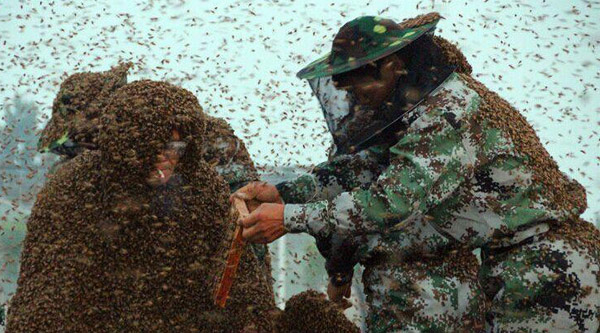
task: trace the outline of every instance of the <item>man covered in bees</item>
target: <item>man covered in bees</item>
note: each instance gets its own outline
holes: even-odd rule
[[[132,63],[121,63],[107,71],[101,72],[81,72],[72,74],[62,82],[53,103],[51,118],[42,131],[38,145],[39,152],[50,152],[62,157],[62,161],[72,158],[86,149],[97,149],[98,123],[103,109],[109,101],[115,91],[127,83],[127,73],[132,68]],[[231,191],[235,190],[249,182],[258,180],[258,174],[243,141],[238,138],[229,124],[223,119],[205,114],[206,122],[206,130],[205,143],[202,148],[201,155],[226,181]],[[167,183],[173,168],[168,158],[176,155],[168,150],[163,154],[157,157],[157,170],[149,176],[149,181],[158,186]],[[270,281],[270,259],[266,246],[262,245],[253,245],[252,249],[264,265],[266,275]],[[59,163],[53,168],[58,167]]]
[[[215,273],[222,269],[231,238],[234,218],[228,201],[229,187],[202,153],[207,129],[207,120],[195,96],[186,90],[166,83],[141,80],[118,87],[100,111],[93,146],[83,149],[59,166],[39,194],[28,222],[17,291],[9,306],[7,332],[53,331],[134,332],[184,331],[189,332],[272,331],[274,327],[269,314],[275,306],[272,289],[264,267],[251,250],[247,251],[241,261],[242,272],[238,276],[226,309],[217,308],[213,303]]]
[[[104,72],[82,72],[73,74],[63,81],[53,103],[52,116],[42,133],[39,142],[38,147],[41,152],[51,152],[66,158],[72,158],[84,149],[92,149],[97,148],[98,121],[103,107],[107,104],[114,91],[127,83],[127,73],[132,66],[132,63],[122,63]],[[249,181],[258,179],[256,171],[243,142],[236,137],[228,123],[222,119],[205,115],[207,119],[207,136],[208,141],[203,150],[205,157],[226,180],[232,190],[237,189]]]
[[[333,40],[331,53],[312,63],[298,73],[299,78],[307,79],[320,103],[335,145],[328,161],[316,166],[310,173],[280,184],[250,183],[233,195],[246,199],[258,199],[264,203],[240,222],[248,242],[268,243],[287,233],[307,233],[315,237],[330,276],[329,297],[337,301],[348,295],[353,268],[358,262],[366,267],[363,278],[369,309],[367,323],[370,331],[590,331],[598,329],[600,310],[600,232],[578,216],[587,208],[584,187],[561,172],[523,116],[504,100],[470,76],[470,67],[456,48],[433,33],[441,17],[436,12],[397,23],[392,20],[369,16],[360,17],[343,25]],[[469,252],[480,247],[482,262],[479,266]]]
[[[40,140],[41,150],[56,152],[64,157],[39,195],[29,220],[18,290],[9,308],[8,331],[49,330],[60,327],[79,331],[85,326],[93,331],[182,329],[188,331],[273,330],[272,319],[257,314],[271,311],[275,307],[266,245],[254,246],[244,254],[227,309],[216,311],[212,302],[214,279],[229,246],[233,225],[227,197],[231,189],[256,178],[256,172],[243,144],[225,121],[205,115],[194,96],[188,91],[162,82],[142,81],[126,84],[127,63],[102,73],[77,73],[64,80],[53,106],[53,115]],[[85,295],[75,295],[83,289]]]

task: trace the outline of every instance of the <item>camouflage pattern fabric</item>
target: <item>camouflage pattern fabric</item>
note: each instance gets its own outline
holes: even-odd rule
[[[374,241],[383,234],[402,230],[403,224],[424,216],[448,237],[479,247],[494,240],[493,244],[504,246],[520,242],[524,238],[547,230],[544,220],[564,220],[576,212],[554,209],[539,193],[539,185],[531,183],[531,172],[524,163],[524,159],[501,129],[490,127],[484,122],[475,121],[481,99],[476,92],[468,87],[458,74],[453,74],[406,118],[408,129],[399,142],[389,148],[390,164],[369,187],[340,193],[332,200],[319,200],[305,204],[286,204],[285,225],[293,232],[306,232],[324,238],[332,234],[363,235]]]
[[[387,150],[385,146],[376,146],[355,154],[336,155],[331,161],[317,165],[307,174],[303,175],[291,182],[286,182],[276,185],[281,196],[286,199],[286,203],[303,203],[318,200],[332,200],[340,193],[344,191],[349,191],[356,187],[367,186],[372,183],[385,167],[387,160]]]
[[[434,29],[441,18],[439,14],[434,12],[408,20],[399,24],[390,19],[374,16],[361,16],[343,25],[334,38],[332,45],[332,52],[314,61],[297,73],[298,78],[311,79],[343,73],[362,66],[396,52],[428,32]]]
[[[455,330],[435,318],[445,318],[443,322],[451,322],[468,314],[470,308],[479,308],[481,303],[476,282],[459,285],[455,276],[471,270],[468,264],[460,265],[451,273],[444,275],[435,271],[439,266],[403,267],[401,263],[438,255],[448,260],[447,249],[458,243],[465,248],[503,249],[513,246],[518,249],[523,241],[544,234],[558,222],[566,221],[582,212],[586,208],[556,205],[543,194],[543,184],[532,181],[534,171],[528,163],[530,156],[521,151],[502,128],[489,121],[481,106],[483,99],[458,73],[453,73],[414,110],[403,117],[407,129],[399,141],[385,149],[389,161],[363,169],[364,163],[341,163],[335,158],[316,167],[312,173],[278,185],[285,203],[284,224],[291,233],[306,232],[315,237],[327,260],[328,271],[348,271],[359,261],[367,267],[364,279],[367,296],[375,304],[368,325],[373,330],[388,322],[395,329],[412,330]],[[428,295],[446,295],[459,294],[458,306],[419,306],[432,300]],[[406,284],[432,287],[421,293],[411,293]],[[381,256],[389,267],[383,269],[368,268]],[[510,312],[506,312],[496,320],[512,321]],[[341,156],[341,159],[361,161],[358,157]],[[507,308],[507,304],[495,303],[492,307]],[[423,278],[413,278],[416,269]],[[597,318],[599,311],[593,310],[592,318]],[[377,299],[384,305],[379,309],[376,304]],[[434,280],[447,282],[433,284]]]
[[[487,307],[486,297],[479,287],[477,277],[478,263],[476,258],[469,250],[462,248],[447,249],[438,256],[422,256],[416,255],[405,258],[402,262],[384,259],[381,264],[368,264],[363,275],[363,281],[368,302],[370,306],[368,321],[370,332],[394,332],[398,331],[409,332],[475,332],[484,330],[484,318]]]
[[[548,233],[532,237],[519,246],[499,251],[487,250],[483,252],[484,260],[481,272],[481,282],[489,299],[493,300],[487,319],[489,332],[596,332],[599,328],[598,317],[600,312],[600,232],[591,223],[581,220],[573,220],[559,227],[554,227]]]

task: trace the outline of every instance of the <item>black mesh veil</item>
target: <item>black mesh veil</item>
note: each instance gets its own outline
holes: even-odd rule
[[[355,152],[369,147],[382,141],[390,140],[390,136],[402,130],[406,124],[401,121],[402,116],[411,110],[452,73],[455,67],[444,63],[444,58],[439,48],[433,41],[430,32],[396,53],[407,63],[406,73],[400,77],[390,98],[377,108],[373,108],[359,104],[352,93],[336,87],[331,76],[311,79],[308,81],[322,108],[329,130],[332,134],[336,149],[335,153],[339,154]]]

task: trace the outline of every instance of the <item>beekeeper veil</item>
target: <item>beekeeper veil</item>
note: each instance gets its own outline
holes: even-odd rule
[[[331,53],[310,64],[298,73],[299,78],[307,79],[322,108],[329,129],[332,134],[336,149],[336,154],[351,153],[364,149],[383,140],[389,139],[389,136],[401,130],[406,124],[401,118],[416,106],[452,72],[453,67],[444,63],[440,50],[432,41],[433,32],[440,17],[437,13],[432,13],[398,24],[390,20],[370,16],[360,17],[345,24],[340,30],[334,39]],[[355,91],[340,86],[336,78],[343,74],[347,75],[360,68],[369,70],[377,75],[383,63],[382,59],[395,54],[403,60],[405,67],[399,79],[390,89],[391,93],[382,104],[376,107],[361,103]]]

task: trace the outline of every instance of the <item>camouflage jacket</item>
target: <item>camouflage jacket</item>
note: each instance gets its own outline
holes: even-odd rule
[[[532,169],[525,163],[528,157],[522,153],[503,130],[495,127],[480,115],[482,98],[460,74],[453,73],[417,107],[403,117],[407,129],[399,141],[387,147],[378,146],[354,155],[337,156],[315,167],[313,171],[294,180],[277,185],[285,202],[284,223],[288,231],[294,233],[305,232],[314,236],[328,261],[328,270],[350,270],[357,261],[369,256],[376,250],[398,257],[409,253],[433,253],[451,243],[461,243],[471,248],[507,246],[548,230],[547,220],[563,221],[576,212],[555,208],[541,193],[541,185],[532,181]],[[333,263],[332,255],[345,263]]]

